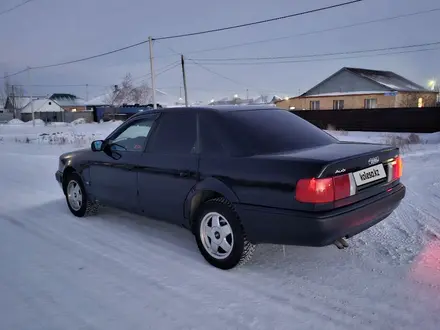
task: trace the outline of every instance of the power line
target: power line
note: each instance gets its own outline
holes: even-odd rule
[[[250,61],[273,60],[280,60],[301,58],[318,57],[344,55],[364,53],[373,52],[412,48],[425,47],[439,45],[440,41],[435,42],[400,46],[380,48],[350,51],[327,53],[298,55],[284,56],[260,57],[253,57],[231,58],[219,58],[193,59],[200,62],[218,62],[241,61]]]
[[[154,75],[157,76],[169,71],[180,65],[180,61],[175,61],[163,67],[158,70],[159,72]],[[133,79],[133,81],[148,77],[152,76],[151,75],[151,73],[150,73],[143,75]]]
[[[31,67],[31,69],[44,69],[54,67],[67,65],[81,62],[105,56],[119,52],[132,48],[145,44],[149,42],[147,39],[146,41],[142,41],[138,43],[127,46],[110,51],[78,59],[54,64],[46,65],[41,66]]]
[[[165,68],[161,71],[154,75],[157,76],[158,76],[171,70],[181,65],[180,64],[179,62],[175,64],[168,68]],[[150,75],[151,77],[151,74]]]
[[[52,84],[54,85],[46,84],[34,84],[30,85],[20,84],[14,84],[14,86],[29,87],[107,87],[104,85],[84,84]]]
[[[178,66],[180,66],[180,61],[176,61],[174,62],[169,64],[165,66],[158,70],[158,73],[155,74],[155,76],[158,76],[167,72],[177,67]],[[149,72],[148,74],[132,79],[132,81],[138,80],[144,78],[144,79],[152,75]],[[96,98],[108,94],[108,92],[103,93],[93,97],[94,98]]]
[[[28,71],[30,69],[28,68],[21,70],[12,74],[6,75],[2,77],[0,77],[0,79],[7,79],[11,77],[15,76]]]
[[[154,41],[161,40],[185,37],[204,34],[240,28],[255,25],[276,21],[299,16],[318,12],[332,9],[364,1],[365,0],[353,0],[347,2],[306,11],[283,16],[247,23],[231,26],[220,28],[189,33],[169,36],[153,38]],[[127,46],[90,56],[74,60],[66,61],[53,64],[38,66],[31,67],[31,69],[43,69],[67,65],[81,62],[105,56],[126,50],[148,43],[149,41],[147,38],[146,40]],[[7,77],[13,76],[26,71],[27,70],[23,70]]]
[[[211,48],[203,49],[194,51],[184,52],[187,54],[193,54],[221,50],[246,46],[264,43],[282,40],[298,37],[306,36],[339,30],[360,26],[383,22],[387,21],[392,20],[414,16],[440,11],[440,7],[428,10],[420,11],[412,13],[389,17],[382,18],[373,20],[355,23],[347,25],[340,26],[332,28],[318,30],[302,33],[279,37],[275,37],[248,42],[244,42]],[[166,57],[165,55],[160,57]]]
[[[321,62],[339,60],[352,59],[373,57],[394,55],[401,54],[415,53],[419,52],[432,51],[440,49],[440,47],[427,49],[409,50],[396,52],[392,52],[377,54],[372,54],[352,56],[341,57],[331,58],[311,59],[297,60],[271,61],[246,62],[241,63],[233,62],[222,62],[203,63],[206,65],[237,65],[241,66],[246,65],[257,65],[280,64],[298,63],[315,62]]]
[[[235,80],[217,72],[195,61],[191,59],[187,59],[190,61],[206,71],[210,72],[212,74],[220,77],[224,79],[239,85],[246,87],[250,87],[255,90],[260,92],[261,95],[263,90],[264,91],[266,90],[264,89],[256,88],[243,83]]]
[[[224,31],[229,30],[251,26],[272,22],[286,19],[290,18],[309,14],[318,12],[332,9],[345,6],[364,1],[362,0],[353,0],[346,2],[342,3],[328,6],[319,8],[297,13],[272,18],[246,23],[219,28],[200,31],[196,32],[166,36],[161,37],[153,38],[153,40],[163,40],[179,38],[192,36],[205,34]]]
[[[25,1],[21,3],[10,8],[0,12],[0,16],[13,11],[33,1],[36,1],[34,0],[29,0]]]
[[[239,85],[246,86],[246,85],[242,83],[230,78],[212,70],[209,68],[208,68],[192,59],[188,59],[192,62],[206,71],[207,71],[224,79]]]
[[[237,92],[237,89],[223,89],[225,88],[217,89],[212,89],[201,87],[192,87],[191,85],[191,90],[201,91],[208,92]],[[175,85],[177,86],[168,86],[157,88],[159,90],[179,90],[183,86],[179,86]],[[273,89],[264,89],[265,92],[274,92],[284,94],[288,94],[292,92],[286,92],[281,90]],[[253,89],[249,88],[249,91],[253,91]]]

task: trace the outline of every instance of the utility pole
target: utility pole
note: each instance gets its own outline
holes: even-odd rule
[[[27,69],[28,73],[29,87],[30,101],[32,116],[32,123],[35,128],[35,120],[34,107],[32,91],[31,74],[31,69],[29,66]]]
[[[86,84],[86,103],[84,109],[85,110],[87,110],[88,96],[88,86],[90,85]]]
[[[181,58],[181,64],[182,68],[183,82],[184,87],[185,101],[185,106],[188,107],[188,99],[187,88],[186,77],[185,68],[184,57],[182,53]]]
[[[249,92],[248,94],[249,90],[247,88],[246,91],[246,100],[249,100]]]
[[[155,90],[155,78],[153,62],[153,40],[151,36],[149,38],[149,42],[150,62],[150,71],[151,75],[152,93],[153,109],[157,109]]]
[[[15,90],[15,85],[11,85],[11,98],[13,110],[13,117],[15,120],[16,116],[16,107]]]

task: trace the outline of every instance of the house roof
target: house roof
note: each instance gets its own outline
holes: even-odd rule
[[[308,93],[344,71],[347,71],[354,74],[363,79],[365,79],[377,85],[379,91],[374,91],[374,93],[384,93],[383,89],[391,92],[395,91],[400,92],[433,92],[397,74],[391,71],[383,71],[358,68],[344,67],[336,72],[307,91],[299,96],[301,97],[308,96]],[[338,95],[343,93],[348,94],[355,94],[356,92],[343,91],[338,93]],[[370,91],[363,91],[362,94],[373,93]],[[314,93],[315,97],[319,95]],[[320,93],[319,96],[323,96]]]
[[[82,99],[77,97],[77,96],[71,94],[57,93],[56,93],[51,95],[49,99],[53,100],[61,106],[85,106],[85,101]]]
[[[37,112],[63,112],[64,110],[54,101],[48,98],[43,98],[45,99],[41,99],[33,100],[32,103],[27,104],[21,111],[21,113],[32,113],[32,105],[33,107],[34,113]]]
[[[14,96],[14,100],[15,108],[18,109],[22,109],[27,105],[30,103],[31,99],[31,97],[29,96]],[[37,99],[42,97],[34,96],[32,99]],[[8,101],[11,102],[11,98],[12,97],[8,96]]]
[[[412,92],[429,92],[429,90],[399,75],[391,71],[385,71],[373,70],[357,68],[350,68],[346,67],[344,69],[362,77],[370,80],[393,91]]]

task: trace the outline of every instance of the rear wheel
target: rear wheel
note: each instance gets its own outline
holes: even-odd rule
[[[67,204],[70,210],[74,215],[78,217],[82,217],[96,214],[98,210],[98,203],[90,201],[86,193],[81,177],[76,173],[71,173],[66,177],[65,186],[65,193]]]
[[[198,247],[204,258],[212,265],[218,268],[226,270],[243,264],[250,260],[255,249],[255,246],[247,240],[246,235],[240,221],[237,213],[231,204],[225,198],[217,198],[204,203],[198,213],[197,220],[195,224],[195,235]]]

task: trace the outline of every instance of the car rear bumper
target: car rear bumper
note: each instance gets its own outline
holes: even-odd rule
[[[63,178],[63,173],[61,171],[57,171],[55,174],[55,177],[58,182],[59,183],[61,188],[62,188]]]
[[[335,210],[327,212],[314,213],[308,212],[300,212],[237,204],[236,206],[249,240],[253,243],[263,243],[310,246],[324,246],[332,244],[338,239],[344,237],[351,237],[367,229],[385,219],[398,207],[406,192],[404,184],[399,184],[390,191],[385,192],[358,203]]]

